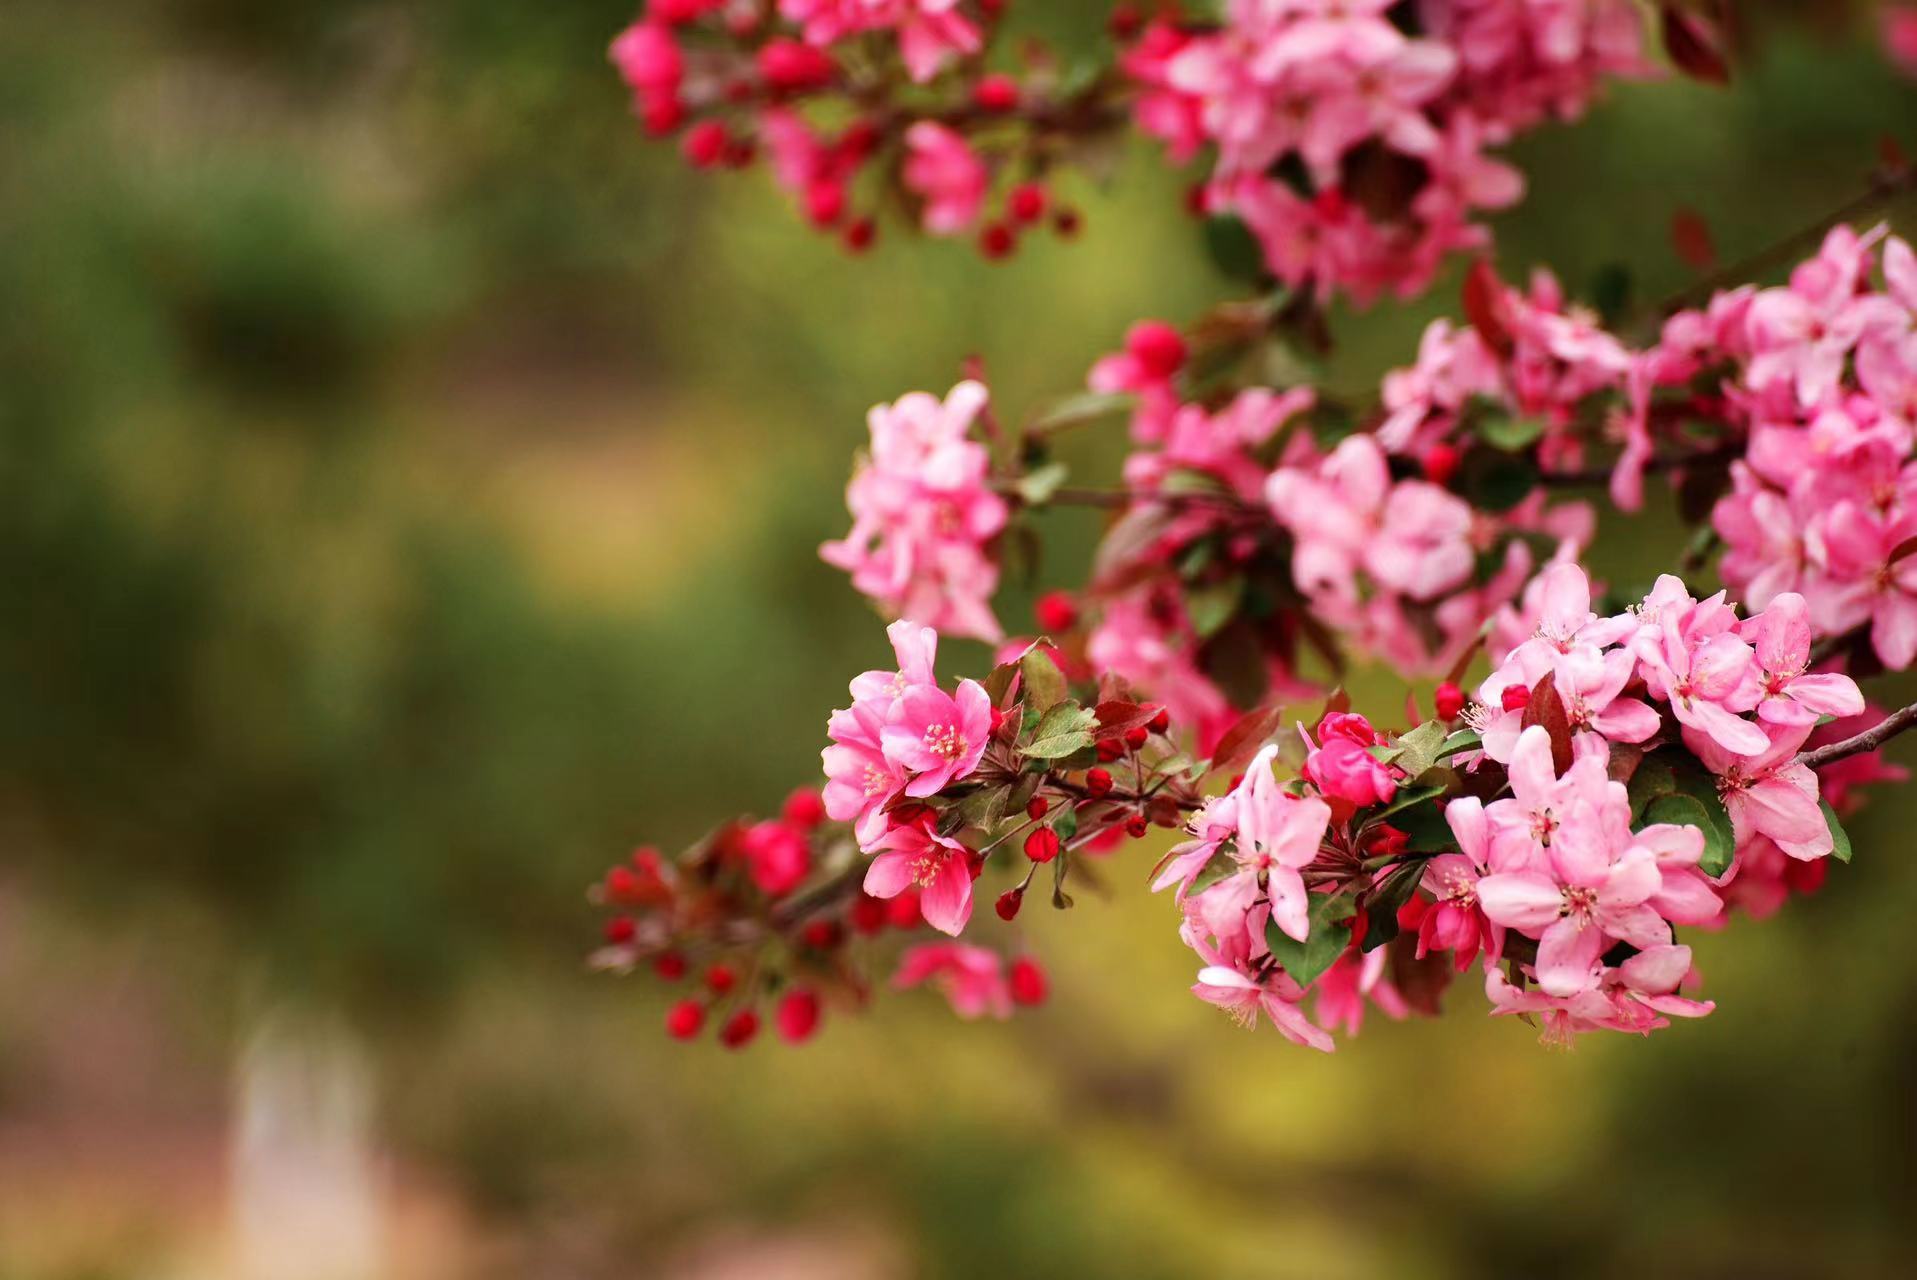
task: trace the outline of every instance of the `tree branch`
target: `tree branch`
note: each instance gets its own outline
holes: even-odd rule
[[[1794,762],[1814,769],[1854,755],[1873,750],[1917,723],[1917,704],[1912,704],[1889,714],[1875,726],[1849,738],[1799,753]]]

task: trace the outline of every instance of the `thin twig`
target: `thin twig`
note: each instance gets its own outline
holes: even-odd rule
[[[1795,758],[1795,762],[1814,769],[1854,755],[1873,750],[1917,723],[1917,704],[1912,704],[1890,714],[1872,728],[1846,739],[1802,752]]]

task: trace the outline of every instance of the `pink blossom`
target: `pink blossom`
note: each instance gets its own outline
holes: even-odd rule
[[[609,56],[622,78],[637,92],[675,94],[684,73],[684,61],[677,42],[670,29],[662,23],[641,21],[626,28],[615,37],[609,49]]]
[[[946,996],[956,1014],[968,1020],[987,1015],[1003,1020],[1012,1013],[1011,994],[998,953],[982,947],[956,943],[930,943],[913,946],[902,954],[892,980],[894,988],[905,989],[931,982]]]
[[[1312,989],[1316,995],[1315,1014],[1317,1022],[1328,1030],[1340,1030],[1353,1037],[1359,1033],[1368,1004],[1374,1004],[1392,1020],[1402,1020],[1409,1007],[1386,974],[1387,952],[1381,948],[1362,954],[1354,948],[1346,951],[1314,983]]]
[[[1554,995],[1543,989],[1519,989],[1494,963],[1485,966],[1486,993],[1495,1014],[1533,1015],[1542,1026],[1542,1042],[1567,1049],[1578,1034],[1607,1029],[1645,1035],[1669,1025],[1668,1017],[1702,1017],[1713,1011],[1714,1005],[1676,995],[1677,988],[1692,973],[1689,947],[1678,945],[1661,945],[1647,948],[1618,967],[1599,970],[1592,984],[1564,996]]]
[[[948,127],[931,121],[917,121],[905,131],[907,153],[902,172],[905,186],[924,200],[922,223],[927,231],[939,235],[960,235],[974,223],[983,204],[989,182],[988,170],[963,136]]]
[[[1817,778],[1809,768],[1794,761],[1810,731],[1811,725],[1764,722],[1765,744],[1758,752],[1738,753],[1725,750],[1716,739],[1687,728],[1684,741],[1712,773],[1718,775],[1718,786],[1740,847],[1759,834],[1773,841],[1789,856],[1801,859],[1820,858],[1832,852],[1833,840],[1819,805]]]
[[[1396,793],[1397,784],[1391,770],[1362,746],[1348,738],[1328,737],[1323,745],[1314,747],[1309,751],[1305,765],[1305,774],[1327,798],[1342,801],[1357,807],[1388,803]]]
[[[1433,905],[1425,911],[1419,922],[1417,957],[1422,960],[1430,951],[1453,951],[1458,972],[1467,968],[1482,946],[1489,960],[1496,961],[1502,953],[1505,929],[1485,916],[1477,896],[1478,883],[1490,864],[1490,831],[1480,799],[1463,795],[1447,802],[1443,816],[1461,847],[1458,854],[1442,854],[1427,861],[1420,886],[1433,897]]]
[[[892,827],[875,844],[879,852],[869,865],[862,885],[867,895],[886,900],[913,889],[917,889],[922,917],[929,926],[954,937],[964,929],[972,911],[972,879],[969,850],[958,842],[939,835],[918,822]]]
[[[742,846],[753,882],[762,892],[772,897],[781,897],[795,889],[803,882],[810,865],[809,846],[803,834],[783,822],[768,821],[755,824],[746,830],[742,838]]]
[[[1272,919],[1285,934],[1301,942],[1308,934],[1308,901],[1300,870],[1316,857],[1330,821],[1331,809],[1320,799],[1295,796],[1281,789],[1271,768],[1278,748],[1268,745],[1259,752],[1236,789],[1237,834],[1233,854],[1243,872],[1262,875],[1266,880]]]
[[[1739,696],[1754,657],[1750,646],[1729,632],[1691,639],[1684,634],[1682,616],[1674,613],[1646,626],[1633,645],[1651,693],[1668,702],[1680,722],[1709,736],[1729,751],[1749,754],[1762,750],[1766,742],[1761,727],[1740,717],[1729,704]]]
[[[1201,970],[1191,991],[1201,999],[1225,1011],[1240,1025],[1249,1028],[1255,1026],[1258,1013],[1262,1010],[1277,1030],[1293,1043],[1331,1053],[1335,1046],[1330,1036],[1310,1020],[1299,1004],[1303,992],[1280,971],[1259,982],[1233,968],[1213,964]]]
[[[906,794],[917,798],[931,797],[975,769],[989,740],[992,718],[991,700],[977,680],[961,680],[955,697],[931,685],[914,685],[899,697],[881,733],[881,746],[887,759],[917,775],[905,788]]]
[[[1753,675],[1760,687],[1756,711],[1761,720],[1790,724],[1814,723],[1822,716],[1844,717],[1856,715],[1864,709],[1863,697],[1854,680],[1845,674],[1807,674],[1813,633],[1804,598],[1794,592],[1775,596],[1764,611],[1742,622],[1739,633],[1753,644]]]

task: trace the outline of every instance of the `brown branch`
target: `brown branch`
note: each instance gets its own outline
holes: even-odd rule
[[[1175,493],[1162,493],[1143,490],[1115,489],[1061,488],[1049,495],[1041,505],[1060,505],[1120,509],[1152,503],[1174,506],[1213,506],[1246,513],[1263,513],[1266,509],[1262,505],[1225,492],[1194,491]],[[1016,496],[1016,488],[1007,487],[1000,490],[1010,496]]]
[[[1815,769],[1851,756],[1876,749],[1917,722],[1917,704],[1912,704],[1889,714],[1875,726],[1849,738],[1799,753],[1794,762]]]

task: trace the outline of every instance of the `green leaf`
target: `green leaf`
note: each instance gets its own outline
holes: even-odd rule
[[[979,788],[944,810],[938,824],[940,833],[948,836],[957,831],[970,828],[989,829],[1000,821],[1007,810],[1011,787],[1005,784]]]
[[[1269,952],[1301,986],[1308,986],[1337,961],[1349,944],[1352,934],[1350,921],[1355,913],[1355,906],[1350,896],[1344,893],[1311,895],[1307,939],[1303,942],[1295,941],[1282,931],[1274,921],[1267,921],[1266,938]]]
[[[1478,749],[1483,745],[1481,735],[1475,730],[1464,729],[1455,732],[1446,737],[1438,754],[1438,759],[1443,760],[1460,753]]]
[[[1266,275],[1266,258],[1256,238],[1242,220],[1226,215],[1209,218],[1204,226],[1204,244],[1213,264],[1227,278],[1254,282],[1263,280]]]
[[[1475,449],[1468,452],[1458,478],[1457,487],[1463,496],[1475,506],[1490,512],[1508,511],[1526,498],[1538,484],[1538,472],[1528,458],[1492,449]]]
[[[1031,740],[1021,748],[1021,753],[1028,758],[1044,760],[1061,759],[1093,745],[1096,719],[1092,712],[1072,702],[1062,702],[1047,710],[1033,728]]]
[[[1386,819],[1443,794],[1446,788],[1443,784],[1430,785],[1410,785],[1400,786],[1393,800],[1382,808],[1367,814],[1365,820],[1367,825],[1372,822]]]
[[[1670,794],[1676,790],[1676,780],[1670,765],[1666,760],[1652,753],[1641,760],[1627,783],[1627,789],[1633,821],[1641,823],[1647,807],[1658,797]]]
[[[1132,396],[1122,393],[1081,392],[1055,402],[1027,426],[1027,434],[1046,434],[1091,423],[1100,419],[1129,411],[1132,405]]]
[[[1053,862],[1053,887],[1052,904],[1056,910],[1070,909],[1074,904],[1073,899],[1063,889],[1067,877],[1070,854],[1062,849]]]
[[[1201,639],[1210,637],[1225,627],[1238,612],[1245,593],[1246,581],[1242,575],[1235,575],[1218,581],[1189,588],[1185,598],[1186,611],[1193,629]]]
[[[1522,450],[1540,439],[1544,431],[1544,424],[1535,419],[1500,413],[1489,415],[1474,424],[1479,438],[1496,449],[1514,453]]]
[[[1403,811],[1393,817],[1391,825],[1407,834],[1407,852],[1431,853],[1459,851],[1460,847],[1440,807],[1435,803],[1426,803]]]
[[[1694,826],[1703,832],[1705,845],[1699,868],[1709,876],[1720,876],[1729,866],[1736,847],[1727,816],[1720,802],[1717,806],[1718,813],[1713,814],[1708,804],[1696,796],[1679,790],[1653,798],[1647,807],[1641,826],[1662,823]]]
[[[1399,932],[1397,913],[1409,899],[1421,881],[1426,863],[1421,859],[1412,859],[1395,866],[1371,892],[1367,899],[1365,909],[1367,925],[1361,949],[1367,953],[1391,941]]]
[[[1042,715],[1065,699],[1067,692],[1067,680],[1057,665],[1042,647],[1034,645],[1020,659],[1024,701],[1029,713],[1034,710]]]
[[[1399,736],[1394,744],[1399,753],[1393,761],[1410,778],[1415,779],[1435,764],[1442,752],[1447,733],[1445,726],[1440,722],[1433,720],[1424,723]]]
[[[1847,864],[1852,860],[1852,845],[1848,834],[1834,810],[1828,802],[1820,801],[1820,806],[1833,840],[1832,856]]]
[[[1027,472],[1017,480],[1016,492],[1027,505],[1039,506],[1047,503],[1068,478],[1069,470],[1064,463],[1054,461]]]
[[[1075,805],[1065,805],[1051,824],[1063,847],[1078,833],[1078,813]]]

